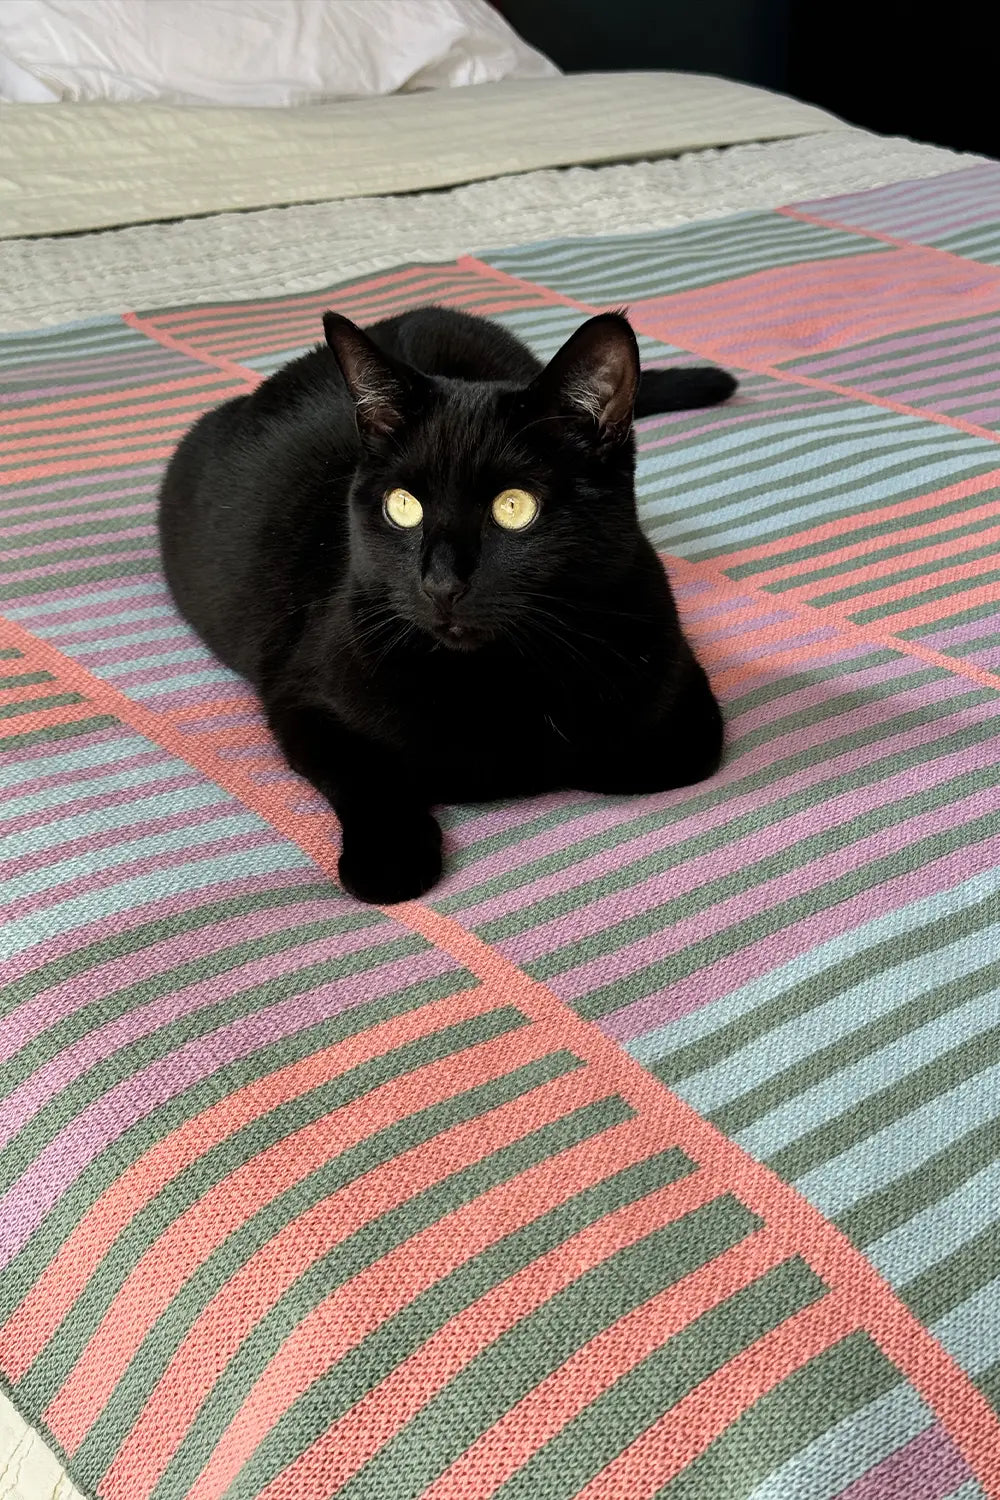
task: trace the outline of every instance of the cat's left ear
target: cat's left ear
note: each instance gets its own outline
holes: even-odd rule
[[[640,360],[636,338],[624,314],[608,312],[589,319],[566,342],[529,388],[529,399],[551,416],[568,418],[591,430],[600,446],[611,447],[624,440],[630,432],[640,373]]]
[[[327,310],[322,319],[327,344],[335,355],[349,393],[354,401],[359,434],[376,438],[388,435],[403,424],[415,398],[413,381],[405,370],[391,362],[364,332],[343,315]]]

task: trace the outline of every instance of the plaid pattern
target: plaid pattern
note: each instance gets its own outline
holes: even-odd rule
[[[0,536],[0,954],[0,1381],[89,1495],[119,1500],[871,1500],[1000,1497],[1000,266],[1000,165],[846,197],[647,235],[547,243],[392,271],[307,296],[161,310],[3,338]],[[632,801],[567,794],[445,813],[450,871],[428,900],[381,913],[355,905],[334,886],[336,831],[328,811],[276,756],[245,686],[214,662],[173,614],[157,569],[152,500],[163,463],[191,419],[311,345],[326,306],[365,322],[431,300],[496,317],[546,355],[591,311],[627,301],[648,363],[717,359],[741,373],[741,394],[727,406],[641,422],[639,501],[730,724],[726,767],[701,787]]]

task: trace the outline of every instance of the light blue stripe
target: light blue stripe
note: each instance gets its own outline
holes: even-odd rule
[[[122,321],[120,315],[101,315],[90,318],[75,320],[35,330],[29,330],[0,333],[0,346],[11,343],[35,341],[39,342],[60,340],[66,336],[93,330],[126,330],[133,333]]]
[[[752,1042],[705,1070],[685,1080],[683,1087],[684,1098],[702,1113],[711,1113],[751,1092],[754,1088],[833,1043],[853,1035],[933,989],[956,982],[982,967],[984,952],[1000,952],[1000,924],[995,924],[970,938],[964,936],[928,955],[921,953],[887,971],[869,977],[805,1013],[794,1016],[781,1025],[756,1033]]]
[[[976,1128],[1000,1116],[1000,1063],[942,1094],[803,1175],[794,1185],[830,1218],[838,1216],[859,1201],[913,1171]]]
[[[98,664],[93,670],[100,675],[116,678],[122,674],[154,667],[166,666],[188,662],[212,660],[205,648],[199,644],[188,644],[169,651],[141,655],[106,665]]]
[[[228,795],[213,782],[203,781],[192,786],[148,794],[124,801],[113,807],[74,813],[46,822],[40,826],[0,838],[0,859],[15,859],[58,846],[76,839],[135,826],[138,842],[141,837],[140,826],[147,821],[214,805],[232,807],[232,802]],[[89,867],[90,856],[85,855]]]
[[[910,447],[919,430],[917,423],[909,430],[899,428],[899,418],[883,413],[881,418],[865,422],[861,431],[855,416],[836,409],[827,412],[807,413],[790,421],[768,422],[773,437],[758,425],[734,426],[708,441],[686,447],[678,442],[639,463],[642,481],[664,471],[673,482],[672,490],[684,492],[731,479],[731,470],[738,465],[737,481],[747,486],[767,478],[767,460],[789,452],[792,456],[781,463],[780,472],[797,474],[808,468],[825,468],[829,456],[844,453],[853,456],[879,438],[881,446]],[[932,443],[922,423],[924,443]],[[825,441],[821,448],[815,444],[819,436]],[[843,435],[847,441],[834,441]]]
[[[53,775],[68,771],[77,771],[98,765],[108,764],[125,758],[154,751],[158,753],[161,765],[179,767],[183,763],[169,760],[151,741],[123,732],[118,738],[106,743],[86,744],[70,751],[64,750],[18,762],[8,762],[0,756],[0,787],[13,787],[40,777]],[[0,810],[0,818],[6,811],[5,804]]]
[[[968,474],[982,471],[993,466],[985,455],[973,461],[974,454],[968,452],[966,463],[958,465],[961,454],[881,479],[874,479],[849,491],[843,488],[843,475],[836,486],[824,491],[814,503],[787,508],[780,514],[742,525],[701,526],[683,531],[675,528],[674,518],[668,516],[665,530],[653,531],[655,537],[668,540],[672,549],[685,557],[690,547],[719,549],[739,542],[787,536],[799,523],[840,513],[857,514],[874,505],[913,495],[937,486],[939,481],[954,482]],[[814,482],[783,491],[783,495],[817,492]],[[668,511],[670,506],[664,505],[659,510]],[[750,509],[753,502],[748,501],[745,508]]]
[[[847,959],[855,959],[877,945],[958,913],[1000,891],[1000,868],[988,870],[949,889],[934,894],[883,915],[798,956],[776,970],[752,980],[730,994],[630,1041],[626,1049],[639,1061],[649,1066],[668,1051],[680,1049],[708,1036]]]
[[[883,1089],[898,1084],[924,1066],[940,1060],[960,1044],[1000,1028],[1000,987],[976,997],[957,1009],[950,1010],[807,1089],[735,1134],[735,1139],[753,1155],[767,1158],[817,1128],[852,1110]],[[983,951],[976,949],[968,970],[974,971],[976,962],[982,967]]]
[[[118,913],[135,913],[147,905],[181,893],[191,893],[216,885],[289,869],[305,868],[311,862],[296,845],[278,840],[256,850],[245,850],[204,859],[194,858],[182,865],[146,873],[61,902],[58,906],[8,922],[0,932],[0,959],[8,958],[62,933]]]
[[[777,218],[739,235],[733,235],[730,220],[722,220],[722,227],[714,226],[710,232],[693,232],[685,227],[660,233],[654,241],[632,237],[581,240],[569,239],[558,243],[542,254],[528,254],[527,259],[536,274],[534,280],[552,271],[610,276],[621,270],[653,271],[658,268],[709,266],[768,253],[772,250],[789,253],[808,252],[821,243],[814,226]],[[826,243],[836,246],[857,241],[835,231],[819,231],[819,236],[828,236]],[[521,259],[514,254],[504,257],[511,261]]]
[[[942,444],[935,433],[923,437],[891,430],[874,429],[865,433],[862,442],[856,433],[848,441],[828,443],[819,451],[768,464],[752,464],[737,474],[722,470],[717,463],[703,469],[704,479],[689,472],[682,481],[666,492],[681,497],[697,492],[698,502],[673,510],[676,517],[700,514],[707,499],[720,499],[737,484],[755,489],[776,486],[784,497],[795,498],[815,493],[816,481],[834,469],[837,483],[827,489],[841,489],[853,479],[863,479],[897,463],[902,455],[933,454],[941,451]],[[742,497],[720,507],[713,507],[713,514],[737,513],[758,498],[754,496],[749,499]],[[784,482],[802,475],[801,483],[791,484]]]
[[[928,1428],[934,1420],[933,1415],[911,1385],[901,1383],[843,1419],[777,1469],[747,1495],[745,1500],[834,1500],[846,1488]]]
[[[99,623],[95,622],[94,629],[137,621],[145,621],[160,617],[169,617],[175,624],[175,629],[182,630],[186,628],[171,604],[165,603],[142,608],[131,609],[102,617]],[[86,622],[77,621],[71,623],[47,627],[46,635],[47,639],[55,640],[86,628]],[[112,645],[117,641],[127,644],[132,637],[96,636],[84,642],[86,650],[103,642]]]
[[[134,699],[143,699],[152,698],[193,687],[215,684],[240,684],[244,686],[243,680],[223,667],[219,666],[201,671],[184,674],[178,677],[162,678],[154,682],[136,685],[130,685],[127,689],[128,696]]]
[[[181,640],[191,641],[192,633],[178,618],[174,616],[156,627],[119,634],[98,635],[73,645],[73,654],[78,656],[95,651],[162,641]],[[137,618],[148,618],[146,612],[134,611]],[[164,608],[159,613],[173,615],[173,611]],[[80,629],[78,625],[66,630]]]
[[[1000,1220],[1000,1159],[969,1178],[946,1197],[930,1205],[865,1249],[865,1254],[896,1287],[904,1286]]]
[[[4,612],[11,618],[34,620],[49,614],[64,613],[79,607],[89,607],[93,605],[141,595],[164,599],[164,586],[162,580],[139,576],[129,583],[109,589],[96,590],[75,598],[64,598],[48,602],[6,608]],[[101,623],[110,623],[114,617],[106,616]],[[79,628],[86,622],[77,621],[72,628]]]
[[[136,836],[126,842],[53,863],[43,868],[11,879],[4,885],[4,899],[10,903],[54,888],[77,879],[82,879],[133,861],[168,854],[200,844],[261,830],[261,820],[251,813],[234,812],[213,819],[208,823],[143,837]]]
[[[982,1288],[931,1326],[931,1330],[954,1358],[973,1376],[988,1369],[1000,1359],[1000,1277]]]
[[[107,775],[88,778],[79,782],[43,790],[33,794],[4,799],[1,809],[0,833],[7,820],[64,806],[69,807],[81,799],[121,792],[129,792],[148,782],[158,780],[172,774],[191,774],[190,768],[179,762],[169,763],[165,757],[160,756],[150,763],[132,764],[126,770]]]

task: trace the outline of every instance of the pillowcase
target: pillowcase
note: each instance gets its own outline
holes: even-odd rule
[[[523,42],[486,0],[4,0],[0,7],[0,100],[15,102],[152,102],[187,105],[281,106],[387,94],[401,90],[446,87],[559,74],[554,64]]]

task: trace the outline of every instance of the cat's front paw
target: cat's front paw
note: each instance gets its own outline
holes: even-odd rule
[[[347,891],[363,902],[379,905],[393,904],[420,897],[439,880],[442,868],[442,837],[440,827],[429,813],[391,826],[379,825],[363,826],[344,831],[344,843],[338,866],[340,880]]]

